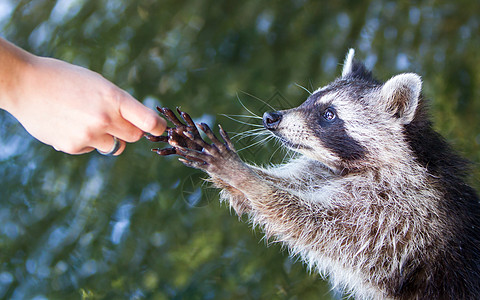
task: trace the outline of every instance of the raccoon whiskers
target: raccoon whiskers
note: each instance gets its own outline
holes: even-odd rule
[[[265,133],[246,134],[242,135],[241,133],[239,134],[237,134],[236,137],[240,137],[235,141],[238,142],[239,142],[247,138],[251,138],[253,140],[259,138],[263,139],[261,140],[267,142],[268,140],[268,135],[264,134]]]
[[[231,138],[232,140],[238,137],[240,137],[239,141],[240,140],[248,137],[252,137],[264,136],[268,134],[265,129],[261,128],[255,128],[243,132],[235,133],[235,135]]]
[[[283,149],[285,149],[287,153],[286,152],[286,156],[290,150],[283,147],[278,139],[276,139],[275,138],[274,143],[277,149],[273,152],[269,159],[269,161],[271,161],[276,153],[280,150]],[[285,161],[285,155],[281,161],[281,163],[284,163]]]
[[[241,91],[242,93],[255,99],[261,102],[266,105],[271,109],[275,111],[277,110],[271,105],[267,102],[258,97],[246,92],[242,91]],[[240,100],[237,93],[237,98],[245,109],[251,113],[243,104]]]
[[[273,138],[272,136],[268,136],[260,140],[245,147],[238,150],[236,151],[239,152],[249,148],[257,145],[261,143],[265,143],[269,141],[269,140]]]
[[[255,127],[263,128],[263,126],[258,124],[254,124],[242,121],[234,118],[230,116],[225,114],[220,114],[223,116],[227,117],[227,118],[232,120],[238,123],[239,123],[250,126]]]
[[[248,118],[263,119],[263,118],[256,115],[255,116],[249,115],[229,115],[227,116],[235,117],[243,117]],[[228,115],[224,114],[222,114],[220,115],[226,116]]]
[[[278,151],[278,149],[285,149],[286,151],[281,161],[281,162],[285,162],[290,160],[294,158],[298,153],[298,149],[299,147],[298,145],[296,149],[293,149],[283,146],[283,144],[282,140],[278,137],[272,134],[270,137],[274,138],[275,144],[279,145],[276,151],[274,152]],[[273,153],[272,156],[270,157],[273,157]]]
[[[296,155],[297,157],[298,151],[298,146],[297,149],[293,150],[294,149],[286,148],[286,150],[287,150],[284,157],[282,161],[288,161],[292,160]]]
[[[296,86],[304,90],[310,95],[314,94],[305,87],[299,84],[295,83]]]
[[[311,90],[315,91],[313,90],[315,90],[314,84],[313,86],[312,80],[309,80],[309,82]]]
[[[244,105],[244,104],[241,100],[237,92],[237,99],[243,108],[249,113],[253,116],[255,116],[259,118],[261,118],[261,117],[254,113]]]
[[[278,149],[281,149],[281,147],[277,147],[277,148],[272,154],[269,159],[269,161],[271,161],[276,153],[280,150]]]

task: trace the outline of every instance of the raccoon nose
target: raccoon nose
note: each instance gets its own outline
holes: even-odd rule
[[[277,129],[280,122],[282,118],[282,116],[280,113],[276,112],[265,112],[263,116],[263,123],[265,128],[272,131]]]

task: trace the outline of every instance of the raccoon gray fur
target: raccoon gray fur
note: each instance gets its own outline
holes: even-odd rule
[[[454,153],[442,137],[433,130],[427,114],[426,104],[421,92],[421,77],[412,73],[400,74],[383,83],[376,80],[363,64],[353,59],[353,48],[347,55],[341,77],[314,92],[301,106],[292,109],[264,114],[263,125],[287,147],[300,154],[284,165],[262,168],[246,164],[240,160],[227,134],[220,127],[220,134],[226,142],[220,142],[206,124],[195,125],[185,113],[180,112],[187,124],[180,124],[176,119],[177,127],[170,129],[168,141],[174,148],[157,150],[159,154],[180,154],[184,164],[207,171],[215,185],[221,189],[221,197],[231,205],[239,215],[247,213],[254,224],[262,227],[267,237],[286,245],[293,255],[298,255],[313,269],[328,277],[334,286],[359,299],[480,299],[480,208],[479,199],[475,192],[464,180],[468,169],[466,162]],[[203,130],[213,143],[207,143],[198,134],[197,127]]]

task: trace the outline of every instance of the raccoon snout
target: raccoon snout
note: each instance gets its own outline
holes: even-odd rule
[[[265,128],[272,131],[277,129],[280,122],[282,118],[282,116],[280,113],[276,112],[265,112],[263,116],[263,124]]]

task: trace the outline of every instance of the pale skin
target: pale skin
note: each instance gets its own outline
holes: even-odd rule
[[[56,59],[36,56],[21,49],[0,37],[0,108],[6,110],[16,118],[33,137],[46,144],[50,145],[57,150],[70,154],[82,154],[97,149],[102,152],[108,152],[112,149],[114,142],[113,137],[117,137],[122,146],[113,155],[119,155],[125,150],[126,142],[131,143],[138,141],[146,132],[158,136],[162,134],[167,126],[165,120],[152,110],[146,107],[127,93],[97,73],[81,67]]]

